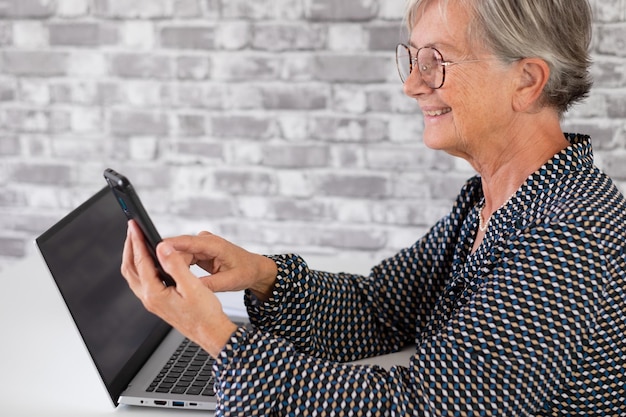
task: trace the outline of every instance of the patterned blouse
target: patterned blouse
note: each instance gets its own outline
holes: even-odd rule
[[[214,365],[219,401],[217,415],[266,416],[270,415],[481,416],[626,416],[626,201],[611,180],[594,166],[589,136],[566,135],[571,144],[531,175],[508,203],[493,214],[485,239],[475,253],[471,253],[483,196],[479,176],[468,180],[449,213],[416,243],[374,267],[368,277],[311,271],[300,257],[293,255],[274,256],[279,272],[272,299],[262,304],[246,293],[246,303],[254,328],[238,328]],[[408,367],[397,366],[388,371],[379,367],[341,363],[360,358],[397,351],[407,344],[417,345]]]

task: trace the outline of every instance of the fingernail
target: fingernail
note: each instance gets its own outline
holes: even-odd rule
[[[165,255],[169,255],[173,252],[173,248],[170,244],[166,242],[162,242],[161,244],[162,248],[162,253]]]

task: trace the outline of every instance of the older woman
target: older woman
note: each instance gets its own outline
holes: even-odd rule
[[[412,246],[374,267],[368,277],[312,271],[298,255],[265,257],[250,253],[208,233],[168,239],[159,246],[159,257],[165,269],[177,280],[177,287],[162,287],[134,224],[130,223],[122,269],[130,285],[145,305],[215,355],[220,415],[463,415],[532,416],[563,415],[626,415],[626,201],[610,180],[593,165],[590,138],[561,132],[560,118],[570,105],[585,97],[589,89],[590,8],[585,0],[449,0],[412,0],[408,8],[409,41],[397,47],[397,63],[406,94],[417,101],[425,118],[424,141],[429,146],[468,160],[479,174],[464,185],[450,213]],[[247,289],[246,301],[254,330],[237,327],[227,319],[212,291]],[[380,368],[337,363],[392,351],[414,342],[417,348],[409,367]],[[211,274],[198,281],[187,268],[195,262]]]

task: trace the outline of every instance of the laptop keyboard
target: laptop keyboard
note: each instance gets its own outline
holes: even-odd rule
[[[208,396],[215,396],[214,381],[212,367],[214,360],[211,356],[198,345],[188,339],[185,338],[147,389],[148,392],[169,393]]]

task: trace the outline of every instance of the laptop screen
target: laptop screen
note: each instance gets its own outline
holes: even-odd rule
[[[108,187],[105,187],[35,240],[44,258],[113,402],[117,405],[118,396],[170,329],[162,320],[147,311],[131,291],[120,272],[121,259],[128,221]]]

